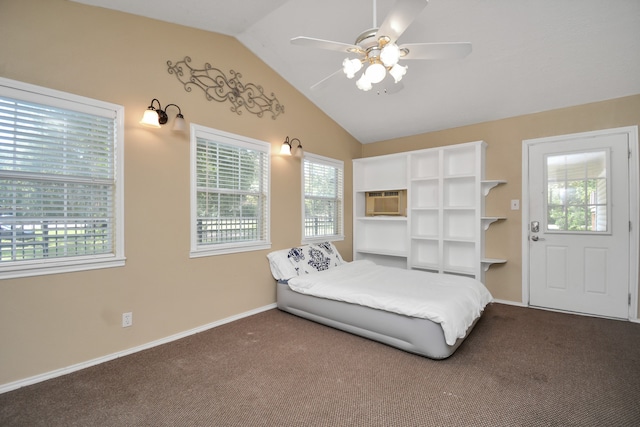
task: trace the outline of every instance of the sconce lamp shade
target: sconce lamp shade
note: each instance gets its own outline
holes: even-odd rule
[[[143,125],[152,127],[159,128],[161,127],[159,121],[159,116],[155,109],[153,107],[149,107],[144,113],[143,117],[140,122],[140,124],[144,124]]]
[[[168,122],[168,114],[164,111],[173,106],[179,110],[173,125],[172,130],[181,132],[186,130],[186,124],[180,108],[177,104],[168,104],[163,111],[159,100],[154,98],[148,108],[144,113],[143,117],[140,122],[140,124],[156,128],[159,128]],[[157,108],[153,106],[157,102]]]
[[[288,136],[287,139],[282,145],[280,150],[280,154],[290,156],[291,154],[291,146],[289,142],[288,141]]]
[[[173,125],[172,130],[178,132],[184,132],[186,129],[186,123],[182,114],[178,114],[175,119]]]
[[[280,154],[283,155],[290,156],[292,155],[298,158],[302,158],[304,152],[300,141],[297,137],[290,140],[287,136],[281,147]],[[295,142],[299,143],[296,147],[292,147],[292,144]]]

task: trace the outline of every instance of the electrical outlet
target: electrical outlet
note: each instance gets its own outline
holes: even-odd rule
[[[128,327],[132,326],[133,321],[132,312],[122,313],[122,327]]]

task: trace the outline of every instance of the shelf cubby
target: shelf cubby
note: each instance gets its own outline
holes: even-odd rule
[[[440,153],[436,151],[418,153],[411,156],[411,161],[410,165],[412,179],[428,179],[433,178],[437,179],[439,177],[440,169]]]
[[[410,193],[411,193],[410,198],[411,198],[410,205],[411,207],[420,208],[430,208],[437,207],[439,204],[440,184],[438,180],[429,179],[431,180],[427,180],[413,181]]]
[[[477,227],[475,217],[476,213],[474,209],[459,209],[455,210],[451,209],[447,209],[443,218],[444,228],[444,239],[456,239],[475,240],[477,233]]]
[[[438,237],[440,233],[439,222],[440,215],[438,209],[411,209],[411,236]]]
[[[412,240],[411,253],[412,266],[416,265],[422,268],[437,269],[440,263],[439,242],[436,240],[427,240],[423,239],[417,240]]]
[[[443,149],[443,165],[444,177],[464,175],[476,175],[478,171],[476,170],[477,154],[476,148],[472,145],[449,146],[447,149]]]
[[[477,199],[476,194],[477,190],[476,181],[473,177],[466,176],[461,177],[445,179],[443,184],[444,208],[455,207],[466,207],[475,208]]]
[[[443,260],[444,269],[451,271],[469,272],[476,268],[478,263],[475,252],[475,242],[444,241]]]

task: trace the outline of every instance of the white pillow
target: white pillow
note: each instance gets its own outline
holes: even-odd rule
[[[276,280],[285,281],[297,275],[297,273],[287,256],[291,249],[284,249],[269,253],[267,256],[269,261],[270,268],[273,276]]]

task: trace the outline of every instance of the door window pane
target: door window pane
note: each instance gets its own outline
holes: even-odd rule
[[[546,191],[547,231],[576,232],[607,232],[609,229],[607,217],[608,211],[607,189],[608,169],[608,150],[603,150],[596,151],[546,156]]]

